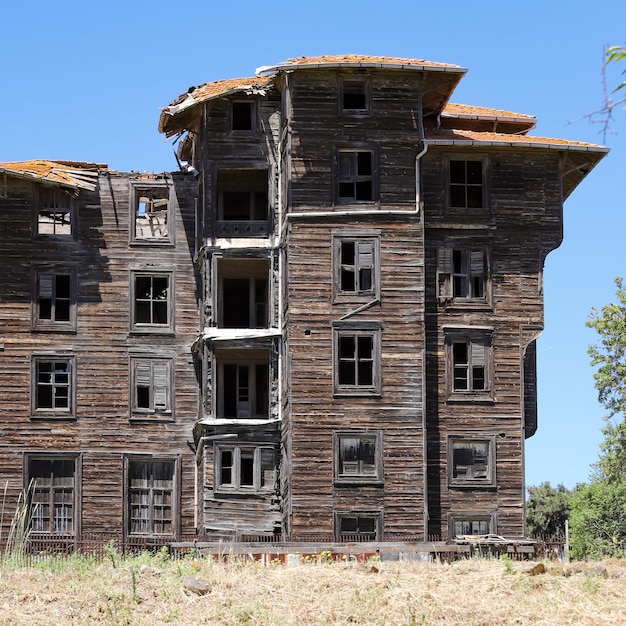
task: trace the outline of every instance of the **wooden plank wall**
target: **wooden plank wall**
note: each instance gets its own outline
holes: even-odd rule
[[[426,313],[428,453],[429,457],[430,534],[448,537],[448,512],[463,513],[497,512],[497,533],[509,537],[524,536],[524,400],[523,354],[526,344],[543,326],[542,270],[545,256],[560,243],[562,234],[559,156],[551,152],[525,154],[511,150],[493,151],[487,160],[487,184],[489,203],[487,210],[447,210],[445,199],[445,158],[460,154],[467,158],[467,152],[432,148],[423,161],[426,240]],[[480,326],[493,328],[494,362],[494,402],[452,403],[447,398],[443,326],[452,327]],[[492,307],[487,311],[439,304],[436,293],[436,259],[438,247],[452,244],[460,247],[485,246],[489,248],[491,259]],[[452,434],[493,435],[496,442],[496,488],[452,488],[448,486],[447,439]],[[535,378],[527,379],[527,397],[534,397]],[[474,149],[472,153],[479,157],[487,154]]]
[[[191,175],[164,175],[157,180],[175,185],[173,219],[169,226],[175,228],[175,245],[145,246],[129,244],[130,183],[140,175],[102,172],[95,193],[80,191],[77,236],[72,240],[33,237],[33,183],[9,179],[9,197],[0,201],[4,227],[0,244],[0,263],[4,279],[0,287],[3,350],[0,354],[0,422],[2,433],[0,444],[0,480],[7,485],[8,500],[4,518],[5,526],[11,519],[11,509],[24,486],[22,453],[27,452],[81,452],[82,472],[81,523],[83,531],[120,532],[123,518],[123,458],[125,454],[148,454],[174,456],[179,459],[180,505],[177,526],[180,533],[194,532],[194,458],[190,446],[193,440],[192,431],[198,412],[198,384],[190,347],[198,335],[199,293],[193,265],[195,205],[197,182]],[[174,420],[141,423],[129,421],[129,352],[171,353],[175,362]],[[32,266],[42,262],[69,264],[77,269],[77,329],[75,333],[37,332],[31,331],[31,311],[34,288],[31,278]],[[40,352],[69,353],[76,357],[76,419],[30,418],[31,356]],[[173,270],[175,298],[175,332],[148,336],[130,333],[130,269]]]

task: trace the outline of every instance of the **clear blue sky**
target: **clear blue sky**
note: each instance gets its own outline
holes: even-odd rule
[[[31,0],[5,3],[2,12],[0,112],[3,127],[0,142],[0,162],[36,158],[97,161],[119,170],[166,171],[176,169],[172,145],[156,132],[160,110],[193,85],[224,78],[252,75],[257,67],[304,55],[354,53],[419,58],[461,65],[469,69],[452,101],[533,114],[538,117],[537,135],[601,143],[598,127],[578,119],[602,105],[600,73],[603,46],[626,42],[626,2],[622,0],[591,2],[576,0],[530,0],[514,2],[452,0],[438,3],[415,0],[339,0],[247,2],[110,0],[105,2]],[[545,277],[545,331],[539,343],[539,431],[527,444],[527,484],[548,481],[570,487],[589,478],[590,464],[596,460],[604,411],[598,404],[586,350],[595,337],[584,325],[590,309],[613,299],[615,275],[626,275],[623,240],[626,229],[626,111],[618,112],[614,130],[606,142],[613,150],[572,195],[564,207],[564,244],[547,258]],[[616,85],[620,74],[614,70],[608,77]]]

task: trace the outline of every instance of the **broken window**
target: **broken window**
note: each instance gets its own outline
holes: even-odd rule
[[[339,394],[368,393],[380,393],[380,329],[350,327],[350,325],[338,325],[335,329],[335,393]]]
[[[176,464],[175,460],[127,459],[127,469],[128,479],[127,485],[128,501],[128,532],[132,535],[175,535],[175,505],[176,501],[175,478]]]
[[[172,416],[172,359],[158,358],[132,357],[131,362],[132,390],[132,413],[134,417],[167,416]]]
[[[274,488],[276,477],[276,454],[273,448],[251,445],[232,445],[226,446],[220,445],[215,447],[215,488],[225,490],[236,490],[251,491],[270,490]]]
[[[474,394],[487,393],[491,391],[492,382],[491,378],[492,340],[490,334],[481,336],[448,336],[448,355],[450,367],[449,373],[452,384],[452,393],[459,393],[468,392]]]
[[[486,301],[487,262],[485,250],[468,250],[441,248],[438,251],[438,273],[439,297],[442,302],[448,299]]]
[[[355,480],[360,482],[367,481],[377,481],[382,479],[382,440],[380,432],[369,433],[359,432],[342,432],[335,434],[336,461],[336,480],[348,482]]]
[[[76,492],[76,456],[69,457],[51,456],[42,457],[34,455],[27,455],[27,479],[30,491],[30,527],[32,532],[39,533],[62,533],[73,534],[75,530]]]
[[[220,169],[217,174],[218,226],[218,235],[223,236],[254,236],[267,235],[268,231],[269,210],[268,199],[268,171],[263,169]]]
[[[254,131],[256,128],[256,103],[253,101],[233,101],[231,104],[231,129],[235,131]]]
[[[338,200],[343,203],[350,202],[370,202],[374,200],[374,181],[373,152],[369,150],[340,150],[338,158],[339,162],[338,175]]]
[[[337,295],[368,295],[372,297],[379,293],[379,238],[362,237],[357,238],[343,237],[335,237],[335,274],[337,278]]]
[[[366,78],[352,78],[350,79],[343,79],[341,83],[341,111],[345,114],[357,114],[364,115],[370,113],[370,105],[369,84]]]
[[[483,189],[484,185],[483,176],[483,161],[479,160],[449,160],[449,206],[453,208],[480,208],[484,207],[484,196]]]
[[[151,274],[140,272],[134,272],[132,285],[133,289],[132,326],[136,330],[155,328],[172,328],[171,276],[169,273]]]
[[[483,439],[464,437],[450,437],[448,447],[449,483],[455,486],[473,486],[478,485],[493,486],[495,482],[495,441],[493,437]]]
[[[49,330],[75,330],[75,280],[73,271],[57,271],[41,270],[36,273],[36,292],[34,304],[35,308],[33,318],[34,328]]]
[[[67,190],[59,188],[53,188],[43,187],[39,189],[39,202],[37,214],[37,235],[52,235],[71,236],[73,232],[72,223],[72,198]]]
[[[50,357],[38,356],[33,358],[33,378],[34,382],[33,397],[33,415],[43,414],[52,416],[69,417],[73,415],[73,357]]]
[[[237,419],[255,418],[266,419],[269,414],[269,355],[267,350],[225,350],[218,353],[218,401],[217,405],[218,417]]]
[[[131,196],[133,203],[131,210],[132,214],[132,240],[137,241],[144,241],[157,242],[170,241],[169,222],[169,216],[170,192],[167,186],[162,185],[151,187],[133,187],[134,192]]]
[[[374,513],[348,512],[344,513],[340,512],[335,514],[337,540],[342,542],[349,541],[374,541],[380,539],[381,529],[381,514],[378,512]]]

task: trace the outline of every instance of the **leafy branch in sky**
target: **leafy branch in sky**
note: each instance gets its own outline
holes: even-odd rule
[[[607,86],[607,67],[626,62],[626,48],[622,46],[611,46],[604,49],[601,73],[603,96],[603,103],[601,107],[582,117],[593,124],[600,124],[602,129],[603,142],[606,143],[606,136],[608,132],[615,132],[612,127],[614,112],[617,109],[626,105],[626,81],[622,82],[612,89]],[[626,75],[626,68],[621,73]]]

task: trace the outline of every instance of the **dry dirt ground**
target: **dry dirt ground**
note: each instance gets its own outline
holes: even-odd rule
[[[186,626],[198,624],[307,625],[311,624],[354,625],[462,624],[466,626],[507,625],[626,625],[626,561],[615,560],[591,564],[554,564],[472,559],[453,563],[365,563],[303,564],[298,566],[216,563],[206,557],[179,561],[159,559],[120,563],[114,568],[111,563],[94,564],[82,561],[44,562],[29,568],[0,567],[0,624],[88,625],[101,624],[182,624]],[[191,590],[195,583],[201,589]]]

